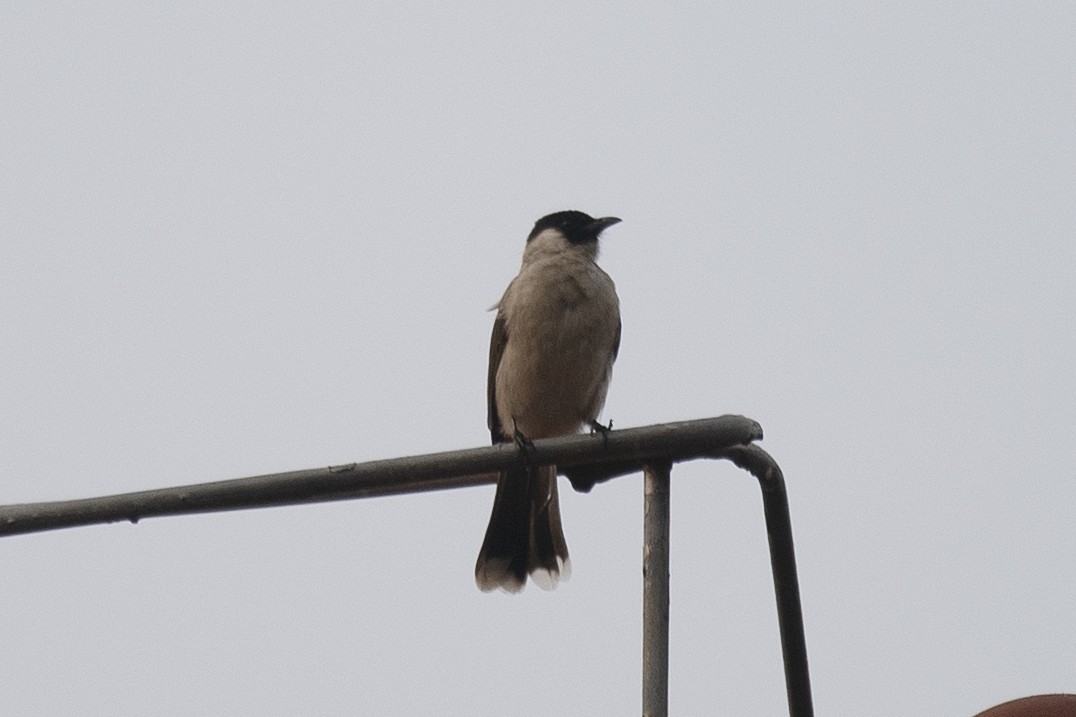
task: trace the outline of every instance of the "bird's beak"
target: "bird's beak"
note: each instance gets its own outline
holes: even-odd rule
[[[621,219],[616,217],[606,217],[595,219],[589,226],[589,227],[596,237],[598,235],[607,228],[622,221]]]

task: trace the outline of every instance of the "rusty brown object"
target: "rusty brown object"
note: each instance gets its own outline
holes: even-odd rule
[[[1052,694],[1026,697],[1007,702],[979,713],[974,717],[1076,717],[1076,694]]]

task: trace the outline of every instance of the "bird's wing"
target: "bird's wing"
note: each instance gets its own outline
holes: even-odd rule
[[[618,318],[612,352],[610,364],[617,358],[621,340],[621,333],[622,323]]]
[[[496,375],[508,338],[505,319],[502,313],[498,312],[493,327],[490,344],[487,389],[487,406],[488,410],[487,423],[491,433],[492,443],[496,444],[505,440],[497,409],[496,400]]]

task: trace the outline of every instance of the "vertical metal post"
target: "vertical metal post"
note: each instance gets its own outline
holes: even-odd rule
[[[644,538],[643,571],[643,717],[667,717],[668,711],[669,582],[670,484],[671,463],[665,462],[646,465],[644,473]]]
[[[810,684],[806,643],[787,494],[782,471],[772,457],[760,447],[752,444],[733,447],[724,451],[723,456],[754,475],[761,486],[770,552],[785,670],[786,686],[790,717],[813,717],[813,704]]]
[[[772,467],[764,477],[760,476],[773,575],[786,677],[786,685],[790,717],[813,717],[813,705],[809,675],[806,643],[786,488],[781,471],[770,458]]]

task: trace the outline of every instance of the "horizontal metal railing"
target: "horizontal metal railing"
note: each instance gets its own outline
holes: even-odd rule
[[[658,717],[667,714],[669,474],[672,463],[696,459],[728,459],[757,477],[762,489],[783,648],[790,716],[809,717],[813,714],[804,633],[787,500],[782,472],[772,458],[753,442],[763,437],[760,424],[739,415],[712,418],[533,441],[525,458],[532,465],[555,464],[577,490],[588,491],[597,483],[622,475],[644,471],[646,514],[644,557],[644,715]],[[375,497],[496,483],[499,472],[524,459],[515,443],[351,464],[82,499],[0,506],[0,537],[118,521],[136,522],[145,518]]]

